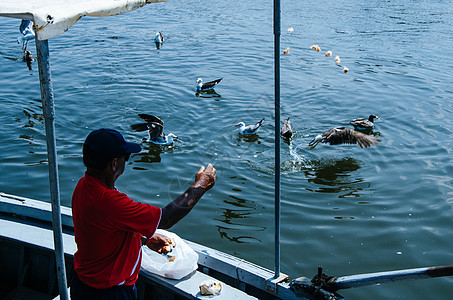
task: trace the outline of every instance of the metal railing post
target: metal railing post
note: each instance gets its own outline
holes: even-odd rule
[[[66,275],[63,246],[62,228],[60,202],[59,182],[57,156],[54,118],[55,114],[54,103],[53,88],[51,78],[48,40],[40,41],[36,38],[36,42],[37,58],[39,73],[43,112],[45,120],[45,125],[48,159],[50,188],[52,212],[52,223],[54,239],[55,253],[60,299],[65,300],[69,299],[66,281]]]
[[[281,21],[280,0],[274,0],[274,68],[275,108],[275,243],[275,270],[274,278],[278,278],[280,275],[280,47]]]

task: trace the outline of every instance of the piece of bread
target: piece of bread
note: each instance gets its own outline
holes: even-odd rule
[[[216,295],[220,293],[222,288],[220,282],[204,282],[199,286],[200,290],[200,293],[203,295]]]

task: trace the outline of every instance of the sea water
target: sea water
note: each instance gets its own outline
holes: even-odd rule
[[[281,141],[281,271],[292,278],[315,275],[320,264],[328,275],[335,276],[452,264],[453,217],[452,162],[453,112],[453,4],[449,1],[289,1],[282,1],[281,70],[281,118],[290,117],[295,136],[289,141]],[[151,5],[124,15],[105,18],[84,17],[65,33],[49,41],[56,114],[55,118],[61,198],[62,205],[70,206],[72,192],[79,178],[83,176],[82,145],[89,131],[103,127],[118,129],[128,140],[142,144],[142,152],[131,157],[116,186],[135,200],[162,207],[187,189],[200,166],[213,163],[217,170],[217,183],[199,202],[194,210],[171,230],[182,237],[237,256],[268,268],[274,269],[274,106],[272,1],[171,1]],[[29,72],[16,41],[20,20],[0,17],[0,140],[0,191],[50,202],[45,134],[36,61]],[[349,299],[450,299],[453,292],[453,278],[435,279],[386,284],[340,291]],[[374,132],[381,141],[376,147],[362,149],[355,145],[319,145],[311,151],[306,145],[318,134],[336,126],[351,127],[349,120],[377,114]],[[147,133],[131,131],[130,125],[141,122],[138,113],[154,114],[164,120],[164,133],[175,133],[180,138],[170,147],[157,147],[142,141]],[[235,124],[241,121],[251,125],[264,117],[265,121],[257,135],[250,137],[239,136]],[[200,76],[206,81],[223,78],[213,94],[196,94],[195,82]],[[164,33],[164,43],[158,51],[153,41],[156,31]],[[30,41],[28,48],[36,58],[35,42]],[[320,53],[310,49],[312,44],[320,45]],[[334,62],[336,54],[342,59],[339,65]],[[291,52],[283,56],[283,50],[289,47]],[[324,56],[329,49],[333,57]]]

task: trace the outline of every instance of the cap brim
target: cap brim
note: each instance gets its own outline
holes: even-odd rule
[[[139,144],[128,142],[126,142],[126,153],[137,153],[141,151],[141,146]]]

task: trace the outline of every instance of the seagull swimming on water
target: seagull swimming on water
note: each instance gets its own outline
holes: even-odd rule
[[[197,91],[206,91],[211,90],[224,78],[222,78],[212,81],[204,83],[203,82],[202,78],[198,78],[196,82]]]
[[[248,125],[246,126],[244,122],[240,122],[234,126],[237,126],[238,128],[239,133],[243,135],[248,135],[257,133],[257,132],[262,125],[262,123],[265,118],[262,118],[260,121],[253,125]]]
[[[343,127],[337,127],[328,130],[316,136],[308,145],[312,149],[316,147],[319,142],[325,143],[329,143],[330,145],[347,144],[358,144],[361,148],[365,147],[365,148],[376,145],[380,140],[375,137],[367,135],[363,133],[350,129]]]
[[[156,33],[154,40],[157,49],[160,49],[160,47],[163,43],[164,41],[164,37],[163,35],[160,31]]]
[[[284,124],[281,130],[281,135],[286,138],[291,138],[293,134],[293,132],[290,123],[290,116],[286,119],[288,120],[281,120],[285,123]]]
[[[33,22],[29,20],[22,20],[20,25],[19,30],[21,34],[17,39],[17,42],[22,45],[21,46],[23,51],[25,52],[27,48],[28,42],[30,40],[35,38],[35,34],[33,28]]]
[[[363,118],[358,118],[351,121],[350,122],[351,126],[352,124],[356,130],[372,130],[374,126],[374,119],[380,119],[379,117],[373,114],[371,114],[367,120]]]
[[[150,142],[157,145],[168,145],[172,144],[174,140],[177,136],[172,133],[170,133],[167,135],[164,134],[163,129],[164,122],[159,118],[151,115],[145,114],[138,114],[139,117],[146,121],[146,123],[142,123],[131,125],[131,129],[139,132],[148,130],[149,139],[142,139],[145,141]]]

